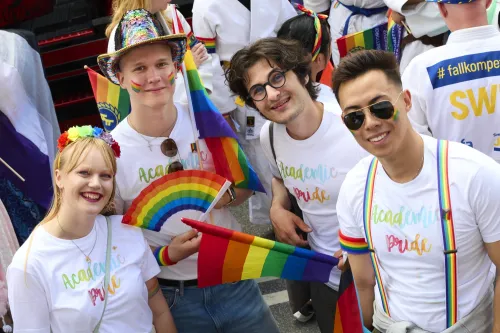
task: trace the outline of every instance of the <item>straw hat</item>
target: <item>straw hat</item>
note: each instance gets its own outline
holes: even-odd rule
[[[178,34],[166,35],[161,25],[153,14],[144,9],[136,9],[126,12],[117,27],[115,35],[115,52],[101,55],[97,59],[98,64],[105,76],[115,84],[119,84],[116,74],[119,70],[118,66],[120,58],[128,52],[138,47],[155,43],[165,43],[170,47],[172,55],[173,61],[179,64],[182,63],[186,50],[186,34]]]

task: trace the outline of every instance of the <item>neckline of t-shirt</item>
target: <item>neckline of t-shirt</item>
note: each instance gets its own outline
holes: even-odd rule
[[[44,237],[49,238],[52,240],[64,245],[68,247],[75,247],[76,249],[75,243],[79,246],[85,245],[86,241],[92,240],[92,243],[97,234],[98,233],[97,228],[99,228],[99,218],[95,218],[97,219],[94,222],[94,226],[90,232],[90,233],[83,237],[76,239],[71,240],[59,238],[55,236],[50,233],[42,226],[39,228],[39,232],[43,233]]]
[[[281,125],[285,139],[291,144],[295,146],[306,146],[314,144],[324,136],[328,132],[329,128],[332,123],[332,116],[333,114],[323,109],[322,120],[319,127],[313,135],[306,139],[302,140],[297,140],[291,137],[288,132],[285,125]]]
[[[128,116],[124,119],[126,126],[127,131],[129,131],[133,135],[137,137],[142,137],[143,142],[146,138],[148,140],[150,144],[153,144],[156,139],[174,138],[176,137],[182,122],[184,121],[184,107],[182,106],[178,103],[174,103],[175,106],[177,111],[177,119],[175,124],[171,131],[170,136],[166,136],[154,137],[142,134],[137,131],[129,124],[128,120]]]
[[[429,168],[433,168],[435,173],[437,174],[436,166],[434,157],[433,153],[429,149],[429,142],[427,141],[425,136],[421,135],[424,142],[424,163],[422,168],[417,176],[413,179],[409,181],[404,183],[400,183],[396,182],[390,178],[380,162],[375,176],[380,176],[382,181],[390,183],[392,187],[393,186],[404,189],[405,188],[411,187],[420,182],[423,177],[426,177],[426,175],[429,171]],[[377,181],[375,178],[375,188],[377,185]]]

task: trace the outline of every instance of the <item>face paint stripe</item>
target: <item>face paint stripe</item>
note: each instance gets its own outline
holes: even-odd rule
[[[131,85],[132,89],[134,92],[139,93],[141,90],[142,85],[141,85],[137,83],[132,80],[131,81]]]
[[[168,77],[168,82],[171,84],[169,85],[174,85],[175,81],[175,74],[173,71]]]
[[[393,117],[393,121],[398,121],[399,114],[399,110],[396,110],[394,113]]]

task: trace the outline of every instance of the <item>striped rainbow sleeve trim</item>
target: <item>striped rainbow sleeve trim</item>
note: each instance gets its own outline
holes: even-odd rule
[[[365,238],[355,238],[343,235],[341,231],[339,231],[339,237],[340,243],[342,250],[343,250],[349,253],[356,254],[360,254],[369,253],[368,246],[367,242],[366,242]]]
[[[205,46],[208,53],[211,54],[216,53],[216,38],[206,38],[196,37],[200,42],[204,43]]]

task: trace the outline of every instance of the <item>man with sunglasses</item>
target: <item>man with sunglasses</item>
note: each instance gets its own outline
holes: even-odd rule
[[[426,52],[412,60],[402,76],[403,86],[413,93],[412,111],[409,115],[412,124],[419,133],[431,135],[437,138],[451,140],[464,143],[492,157],[500,163],[500,111],[498,95],[498,82],[500,78],[500,33],[495,25],[489,25],[487,11],[493,0],[449,0],[445,1],[427,0],[429,2],[438,2],[439,11],[451,32],[445,45]]]
[[[261,142],[265,155],[269,162],[273,177],[273,197],[270,215],[276,236],[280,241],[296,246],[309,246],[315,251],[327,254],[340,256],[340,246],[338,240],[338,225],[335,208],[336,199],[345,175],[366,153],[359,147],[334,110],[329,109],[332,104],[316,102],[318,90],[310,76],[311,70],[310,52],[304,49],[299,41],[274,38],[268,38],[260,40],[236,53],[231,60],[226,76],[230,89],[269,120],[262,129],[260,134]],[[311,299],[321,333],[332,333],[340,274],[340,270],[334,267],[328,283],[310,283]],[[303,215],[304,221],[289,211],[291,204],[286,189],[294,196]],[[296,227],[307,233],[307,240],[297,234]],[[273,133],[271,142],[270,128]]]
[[[175,76],[186,51],[186,38],[185,34],[167,35],[152,14],[143,9],[126,12],[117,29],[117,52],[99,56],[98,61],[101,69],[108,79],[130,92],[131,112],[112,132],[114,138],[121,144],[121,157],[118,163],[116,194],[115,201],[118,214],[123,214],[143,189],[162,176],[183,169],[200,169],[201,163],[204,170],[215,172],[214,160],[204,140],[197,140],[187,104],[174,103]],[[199,218],[199,212],[189,211],[176,212],[163,226],[159,232],[144,230],[144,235],[162,266],[158,278],[162,291],[167,299],[178,331],[187,333],[246,332],[279,332],[269,308],[264,301],[255,280],[249,280],[199,289],[197,285],[197,254],[202,236],[180,221],[181,217]],[[234,230],[242,229],[227,207],[241,204],[252,194],[251,190],[231,187],[222,197],[211,214],[211,223]],[[160,259],[158,249],[168,244]]]
[[[460,143],[437,140],[429,136],[417,134],[407,117],[412,105],[412,94],[407,90],[403,90],[396,59],[392,53],[380,51],[359,51],[344,59],[337,68],[333,80],[333,88],[343,111],[342,119],[361,147],[374,155],[364,159],[349,172],[342,186],[337,204],[340,227],[339,239],[343,249],[349,253],[349,262],[354,276],[366,327],[375,326],[374,332],[407,332],[488,333],[500,331],[500,295],[495,295],[495,312],[493,318],[493,288],[494,272],[490,270],[492,263],[500,265],[500,165],[487,155]],[[500,288],[496,285],[495,293],[499,292]]]

